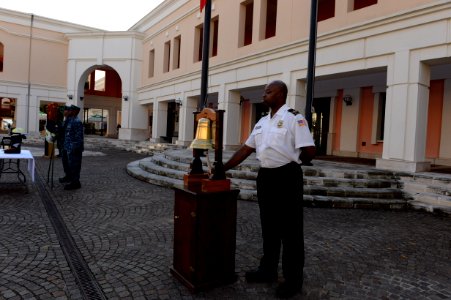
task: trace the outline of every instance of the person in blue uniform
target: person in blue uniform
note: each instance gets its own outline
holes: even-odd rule
[[[64,124],[65,130],[64,130],[63,153],[62,159],[65,176],[58,180],[62,183],[67,183],[64,188],[66,190],[72,190],[81,188],[80,177],[82,158],[82,153],[84,150],[84,144],[83,125],[81,121],[77,116],[80,110],[80,108],[74,105],[67,107],[65,114],[66,118]]]
[[[281,81],[273,81],[264,88],[263,101],[270,109],[270,113],[258,121],[247,140],[223,166],[227,170],[235,167],[255,151],[260,164],[257,179],[257,193],[260,215],[263,243],[263,254],[258,269],[246,272],[245,277],[248,282],[275,282],[278,278],[278,268],[281,246],[282,248],[282,268],[284,281],[280,283],[276,291],[276,296],[280,298],[287,298],[293,296],[302,289],[303,277],[304,254],[303,219],[303,176],[301,164],[311,165],[311,161],[315,154],[315,145],[306,120],[303,116],[287,106],[286,102],[288,91],[286,84]]]

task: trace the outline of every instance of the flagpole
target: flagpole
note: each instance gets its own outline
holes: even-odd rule
[[[194,129],[196,130],[198,125],[196,120],[196,116],[206,107],[208,94],[207,95],[208,81],[209,57],[210,29],[211,11],[211,0],[200,0],[200,11],[204,10],[204,16],[202,54],[201,86],[201,93],[199,101],[197,110],[194,114]],[[204,156],[204,150],[200,149],[193,148],[193,155],[194,159],[191,164],[191,168],[190,175],[199,174],[204,174],[202,167],[202,163],[200,159],[201,156]],[[197,133],[193,132],[194,136]]]
[[[317,0],[311,0],[311,9],[310,28],[309,47],[308,58],[307,81],[306,103],[305,112],[305,117],[308,123],[310,129],[312,129],[312,106],[314,94],[315,68],[315,62],[316,54],[315,56],[316,49],[317,27]]]
[[[202,63],[201,86],[200,109],[201,110],[207,106],[208,94],[207,95],[208,83],[209,56],[210,42],[210,33],[211,11],[211,0],[206,0],[205,6],[203,35]]]

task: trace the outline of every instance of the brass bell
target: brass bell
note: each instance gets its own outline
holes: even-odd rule
[[[191,142],[190,148],[197,149],[203,149],[205,150],[210,149],[214,149],[212,145],[211,133],[210,120],[207,118],[203,118],[199,119],[196,131],[196,136],[192,143]]]

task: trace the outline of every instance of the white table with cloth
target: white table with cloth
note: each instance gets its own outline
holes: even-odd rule
[[[29,150],[23,150],[19,153],[5,153],[3,149],[0,149],[0,181],[3,174],[9,173],[12,174],[17,174],[18,179],[21,183],[25,183],[26,179],[25,175],[20,168],[20,160],[27,160],[28,162],[27,169],[33,183],[35,180],[35,161],[33,156]]]

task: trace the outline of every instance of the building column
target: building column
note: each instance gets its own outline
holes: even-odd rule
[[[155,101],[153,107],[153,117],[152,132],[152,136],[151,141],[154,142],[161,142],[161,136],[166,136],[167,122],[168,106],[167,102],[161,101]]]
[[[186,99],[182,100],[182,104],[180,108],[179,125],[179,135],[178,139],[176,143],[178,145],[189,146],[193,139],[194,127],[194,112],[196,111],[198,102],[197,97],[186,97]]]
[[[286,104],[291,108],[296,109],[295,107],[298,93],[298,89],[297,84],[298,80],[294,77],[290,75],[292,74],[288,72],[284,72],[280,77],[280,81],[281,80],[286,83],[288,91]]]
[[[331,97],[330,102],[329,126],[329,128],[327,140],[327,147],[326,154],[329,155],[333,155],[333,146],[336,134],[335,130],[336,130],[335,124],[336,122],[336,95],[335,97]]]
[[[148,129],[147,123],[148,121],[147,110],[145,106],[140,104],[137,99],[137,95],[133,93],[128,94],[126,90],[123,94],[128,96],[125,99],[123,96],[121,109],[122,113],[122,120],[121,129],[119,133],[119,139],[132,140],[146,140],[148,137]]]
[[[305,108],[307,99],[306,96],[306,81],[304,80],[296,80],[295,85],[294,103],[292,107],[296,110],[300,112],[304,117],[305,115]]]
[[[376,164],[376,168],[413,172],[418,172],[430,170],[430,163],[426,161],[425,156],[427,121],[427,116],[429,96],[430,72],[429,66],[416,59],[411,56],[409,51],[403,51],[395,54],[392,61],[389,63],[387,73],[387,95],[386,104],[383,154],[381,159],[377,159]]]
[[[28,133],[29,133],[33,135],[39,135],[39,101],[37,96],[31,95],[30,98],[28,110]]]
[[[16,121],[16,123],[12,125],[16,128],[23,128],[25,131],[29,125],[28,113],[29,112],[27,95],[25,94],[19,94],[21,95],[17,95],[16,102],[15,113],[17,117],[15,123]]]
[[[119,124],[117,116],[118,114],[119,109],[116,108],[116,107],[109,109],[108,118],[108,134],[113,137],[118,137],[118,133],[117,126]]]
[[[359,129],[359,122],[360,100],[360,88],[354,88],[350,89],[345,89],[343,95],[352,97],[352,104],[348,105],[342,104],[342,120],[341,124],[340,147],[340,151],[341,155],[355,157],[357,156],[357,144]]]
[[[241,121],[240,92],[232,91],[227,91],[225,88],[220,91],[219,95],[219,99],[224,99],[224,102],[219,102],[219,109],[225,109],[223,129],[224,127],[224,149],[228,150],[232,150],[237,149],[240,145],[240,135]]]
[[[108,137],[116,137],[117,131],[117,127],[116,116],[112,113],[115,111],[114,108],[108,108],[110,109],[106,109],[108,113],[106,133],[107,138]]]

